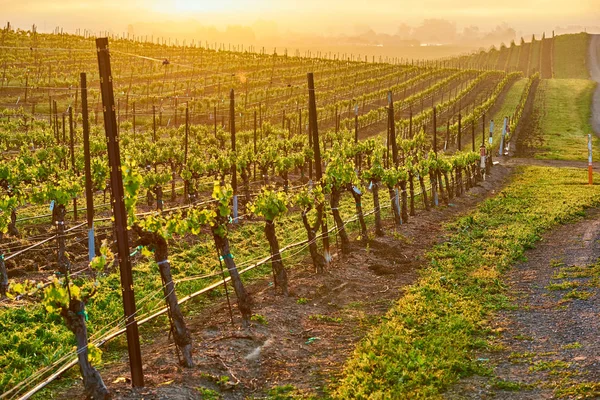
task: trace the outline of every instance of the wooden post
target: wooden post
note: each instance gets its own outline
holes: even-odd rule
[[[472,151],[475,152],[475,122],[473,119],[472,126]]]
[[[389,116],[390,132],[390,137],[392,152],[392,165],[397,166],[398,160],[398,153],[396,137],[395,125],[394,106],[393,99],[393,95],[391,91],[388,92]]]
[[[152,106],[153,118],[153,143],[157,142],[156,141],[156,109],[155,105]]]
[[[231,146],[234,156],[236,151],[236,146],[235,113],[235,98],[234,89],[231,89],[230,94],[230,121],[229,121],[231,137]],[[237,202],[238,198],[237,193],[237,164],[234,162],[231,168],[232,179],[233,199],[233,218],[235,223],[239,222],[238,221],[238,215]]]
[[[435,107],[433,107],[433,150],[436,155],[437,153],[437,112]]]
[[[69,107],[69,120],[70,142],[70,148],[71,168],[75,176],[76,174],[75,162],[74,145],[74,137],[73,114],[73,107]],[[75,222],[78,218],[77,209],[77,200],[75,196],[73,199],[73,207],[74,218]]]
[[[589,185],[593,185],[593,178],[592,149],[592,135],[588,133],[588,181]]]
[[[84,153],[86,204],[86,210],[88,233],[88,239],[89,261],[91,262],[95,256],[94,226],[93,223],[94,212],[93,193],[91,173],[91,162],[89,136],[89,121],[87,97],[87,88],[86,73],[80,73],[81,86],[82,118]]]
[[[358,144],[358,135],[359,137],[358,130],[358,105],[356,105],[355,108],[354,129],[354,142]],[[362,162],[360,153],[356,155],[355,164],[359,171],[361,170],[361,166]]]
[[[458,151],[461,151],[462,149],[461,137],[462,129],[462,116],[460,112],[459,111],[458,118],[458,124],[457,143]]]
[[[49,98],[49,112],[48,110],[49,117],[49,121],[51,128],[53,124],[53,114],[52,99],[50,95]]]
[[[486,125],[485,116],[486,118],[485,111],[482,116],[482,146],[485,146],[485,131]]]
[[[256,157],[257,151],[257,114],[256,110],[254,110],[253,117],[253,143],[254,157]],[[254,180],[256,180],[256,163],[254,160],[253,165],[253,172]]]
[[[216,104],[213,108],[214,126],[214,135],[216,139],[217,137],[217,109]]]
[[[186,103],[185,116],[185,127],[184,150],[184,166],[187,167],[188,153],[188,147],[189,125],[189,109],[187,104]],[[188,185],[189,184],[188,180],[184,180],[184,201],[187,201],[188,199],[189,188]]]
[[[102,98],[103,102],[105,131],[107,139],[107,146],[111,179],[113,213],[118,250],[119,263],[124,310],[126,321],[126,330],[132,385],[134,387],[143,387],[144,383],[138,327],[135,317],[136,309],[132,272],[129,255],[127,220],[127,214],[124,203],[124,192],[120,158],[119,139],[117,135],[117,124],[114,103],[113,80],[111,71],[109,51],[107,38],[98,38],[96,41]]]
[[[312,135],[312,139],[315,161],[315,168],[316,180],[318,184],[322,184],[322,168],[320,148],[319,142],[318,127],[316,108],[316,100],[314,82],[314,76],[312,72],[307,73],[309,97],[309,119],[310,131]],[[332,258],[330,254],[327,224],[325,213],[323,213],[322,234],[323,240],[324,256],[328,264]]]
[[[178,97],[175,97],[175,102],[174,119],[174,125],[176,129],[178,126]]]
[[[56,100],[53,100],[54,116],[54,124],[56,137],[56,141],[60,146],[60,133],[58,123],[58,118],[57,105]]]
[[[445,153],[447,151],[450,138],[449,139],[450,127],[450,119],[448,119],[447,122],[446,132],[445,133],[444,147],[443,149]]]
[[[62,143],[66,145],[66,116],[64,112],[62,114]],[[67,162],[65,158],[65,167],[67,164]]]

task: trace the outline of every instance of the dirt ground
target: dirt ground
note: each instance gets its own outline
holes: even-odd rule
[[[142,347],[146,388],[133,391],[126,379],[129,375],[126,353],[117,361],[104,366],[100,372],[117,399],[203,399],[198,387],[204,387],[217,391],[225,399],[241,399],[264,396],[272,387],[290,384],[308,393],[322,394],[327,384],[341,372],[344,363],[358,342],[402,294],[405,289],[418,278],[418,270],[425,263],[424,254],[432,246],[445,240],[443,224],[471,210],[486,197],[494,195],[507,181],[512,169],[497,165],[488,179],[446,207],[440,207],[429,212],[422,211],[396,231],[387,220],[384,229],[387,236],[369,239],[368,245],[353,240],[351,255],[337,257],[325,275],[316,275],[307,259],[300,268],[290,269],[290,296],[286,298],[275,293],[269,279],[258,280],[248,287],[254,301],[253,313],[258,316],[250,329],[244,330],[234,306],[234,327],[231,323],[226,302],[221,298],[199,312],[187,314],[186,320],[194,341],[195,368],[185,369],[178,366],[174,345],[164,328],[149,332],[141,328],[144,343]],[[81,384],[77,384],[59,397],[78,399],[83,398]]]
[[[508,274],[506,280],[515,306],[500,312],[494,320],[491,336],[494,344],[492,351],[478,355],[482,361],[489,360],[489,366],[493,368],[493,375],[489,377],[476,376],[462,380],[445,395],[446,399],[527,399],[566,398],[600,398],[600,360],[600,343],[597,339],[597,333],[600,328],[600,291],[598,283],[600,272],[594,265],[600,256],[600,210],[592,209],[584,220],[574,224],[562,226],[545,235],[538,246],[525,254],[527,261],[516,265]]]

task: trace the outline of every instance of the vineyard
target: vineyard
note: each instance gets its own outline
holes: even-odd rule
[[[479,148],[485,144],[489,155],[498,151],[498,131],[489,144],[488,121],[498,111],[507,116],[506,142],[519,127],[525,106],[539,79],[523,54],[540,44],[503,49],[478,67],[475,62],[378,59],[346,54],[287,54],[287,50],[261,51],[208,43],[154,43],[139,39],[110,38],[109,53],[123,188],[112,177],[105,134],[107,111],[98,69],[100,54],[94,37],[13,30],[8,25],[0,35],[0,141],[3,152],[0,164],[0,296],[0,399],[29,398],[79,361],[86,395],[106,399],[109,390],[92,364],[100,364],[102,346],[127,331],[132,317],[124,318],[119,268],[125,263],[117,243],[120,232],[112,210],[121,199],[125,207],[129,255],[136,301],[133,314],[139,326],[164,317],[164,332],[177,347],[171,354],[183,367],[193,367],[195,339],[186,323],[185,301],[226,297],[232,324],[246,328],[258,322],[248,286],[259,279],[271,279],[272,290],[283,296],[293,296],[288,277],[297,263],[311,262],[315,274],[335,274],[336,267],[358,247],[368,247],[371,238],[401,233],[405,225],[436,207],[450,204],[479,183],[492,171],[492,156],[481,169]],[[512,64],[522,66],[517,73],[504,71]],[[508,109],[501,109],[504,96],[511,98]],[[520,92],[508,94],[516,83]]]

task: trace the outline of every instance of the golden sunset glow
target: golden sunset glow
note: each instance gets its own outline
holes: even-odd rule
[[[68,32],[85,30],[167,43],[200,43],[213,46],[251,46],[255,49],[270,48],[288,48],[294,51],[309,51],[346,52],[390,56],[399,54],[393,48],[401,46],[403,56],[431,58],[450,56],[473,50],[531,39],[532,35],[540,36],[544,33],[600,32],[600,9],[594,0],[578,0],[568,3],[563,0],[506,0],[501,2],[472,0],[327,0],[306,0],[302,1],[280,0],[107,0],[101,3],[89,0],[66,0],[59,2],[49,2],[45,0],[30,0],[23,2],[0,0],[2,18],[21,29],[29,29],[34,23],[38,32],[51,32],[59,27]],[[414,52],[408,51],[417,47],[430,50]]]
[[[191,14],[206,13],[220,13],[239,9],[242,4],[234,0],[210,1],[178,0],[174,0],[167,2],[158,2],[155,7],[155,11],[160,13],[177,14],[188,16]]]
[[[456,22],[459,27],[475,25],[482,29],[500,24],[504,22],[525,33],[552,29],[558,25],[600,25],[600,8],[595,0],[581,0],[569,2],[562,0],[533,0],[525,2],[517,0],[508,0],[500,2],[467,0],[425,0],[421,1],[383,0],[364,1],[360,0],[297,1],[279,0],[222,0],[218,1],[194,0],[146,0],[110,0],[100,3],[88,0],[66,0],[59,2],[50,2],[43,0],[30,0],[26,2],[1,0],[2,20],[9,20],[16,25],[27,25],[34,20],[40,25],[45,24],[80,27],[89,23],[111,27],[118,31],[126,24],[147,23],[160,23],[169,20],[181,20],[194,19],[205,26],[223,27],[234,24],[251,25],[258,19],[276,22],[283,31],[293,30],[300,32],[323,33],[351,33],[357,25],[374,27],[376,31],[392,33],[403,23],[415,26],[425,19],[442,18]]]

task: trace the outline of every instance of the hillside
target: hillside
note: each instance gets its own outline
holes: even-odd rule
[[[585,33],[560,35],[539,40],[534,37],[530,42],[523,41],[518,45],[513,42],[509,47],[502,44],[498,50],[494,47],[488,51],[482,51],[478,53],[460,57],[452,61],[474,68],[504,70],[508,72],[521,71],[526,77],[540,71],[542,79],[556,78],[563,79],[588,79],[587,56],[591,35]]]

